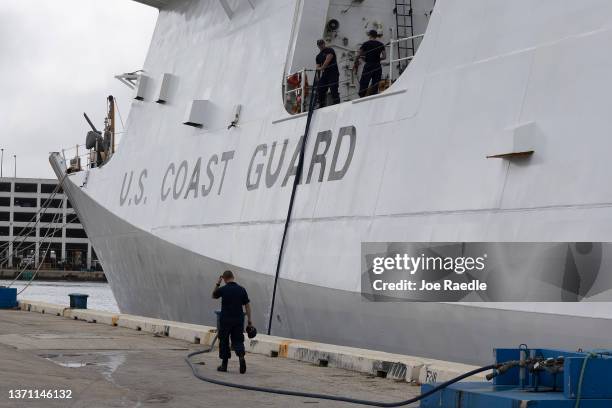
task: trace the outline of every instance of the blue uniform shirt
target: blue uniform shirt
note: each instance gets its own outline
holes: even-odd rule
[[[216,289],[214,295],[215,298],[222,298],[221,319],[224,320],[238,320],[244,318],[243,306],[250,302],[247,292],[243,287],[234,282],[229,282],[224,286]]]

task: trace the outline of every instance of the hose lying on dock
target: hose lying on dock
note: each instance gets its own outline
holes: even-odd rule
[[[408,405],[419,401],[455,383],[479,373],[498,368],[502,364],[493,364],[475,369],[456,377],[437,386],[429,391],[411,399],[395,402],[384,402],[358,399],[347,397],[331,395],[270,388],[239,384],[207,377],[199,373],[191,359],[193,356],[211,352],[214,348],[216,336],[210,348],[200,351],[196,351],[188,354],[185,360],[191,369],[194,376],[203,381],[222,386],[252,391],[274,394],[335,401],[378,407],[398,407]]]

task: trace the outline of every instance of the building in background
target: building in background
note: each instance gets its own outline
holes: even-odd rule
[[[52,179],[6,178],[0,178],[0,268],[37,267],[42,263],[41,269],[81,270],[101,270],[100,263],[74,210],[61,189],[53,195],[58,185],[57,180]]]

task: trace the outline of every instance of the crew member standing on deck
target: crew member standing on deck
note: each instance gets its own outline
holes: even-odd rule
[[[340,103],[339,88],[339,72],[337,60],[335,52],[332,48],[326,46],[325,40],[317,40],[317,45],[320,51],[320,52],[316,57],[316,66],[320,75],[317,92],[318,92],[319,106],[320,108],[327,105],[327,97],[328,89],[331,93],[332,99],[332,104],[336,104]]]
[[[382,72],[381,60],[386,59],[386,54],[385,45],[381,42],[377,40],[379,33],[375,30],[369,30],[369,40],[363,43],[358,52],[352,71],[356,74],[360,63],[360,59],[364,59],[365,63],[360,80],[359,96],[362,97],[366,96],[369,88],[371,95],[377,94],[380,80],[381,82]]]
[[[247,327],[252,327],[250,302],[246,290],[235,282],[233,273],[227,269],[219,278],[212,294],[213,299],[222,298],[220,322],[218,330],[219,348],[219,356],[223,363],[218,367],[218,371],[225,372],[227,371],[228,360],[231,358],[230,341],[235,352],[239,359],[240,369],[240,373],[244,374],[246,370],[244,339],[244,316],[246,311],[247,321]],[[221,287],[221,281],[225,281],[225,285]]]

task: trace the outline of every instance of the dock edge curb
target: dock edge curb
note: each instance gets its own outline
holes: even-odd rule
[[[249,353],[289,359],[326,367],[333,367],[399,381],[418,384],[445,381],[476,368],[475,366],[411,356],[369,350],[258,334],[255,339],[245,339],[245,347]],[[217,332],[215,327],[170,321],[133,315],[85,309],[72,309],[61,305],[25,300],[19,300],[19,310],[60,316],[65,318],[126,328],[198,344],[210,346]],[[484,374],[467,378],[467,381],[484,381]]]

